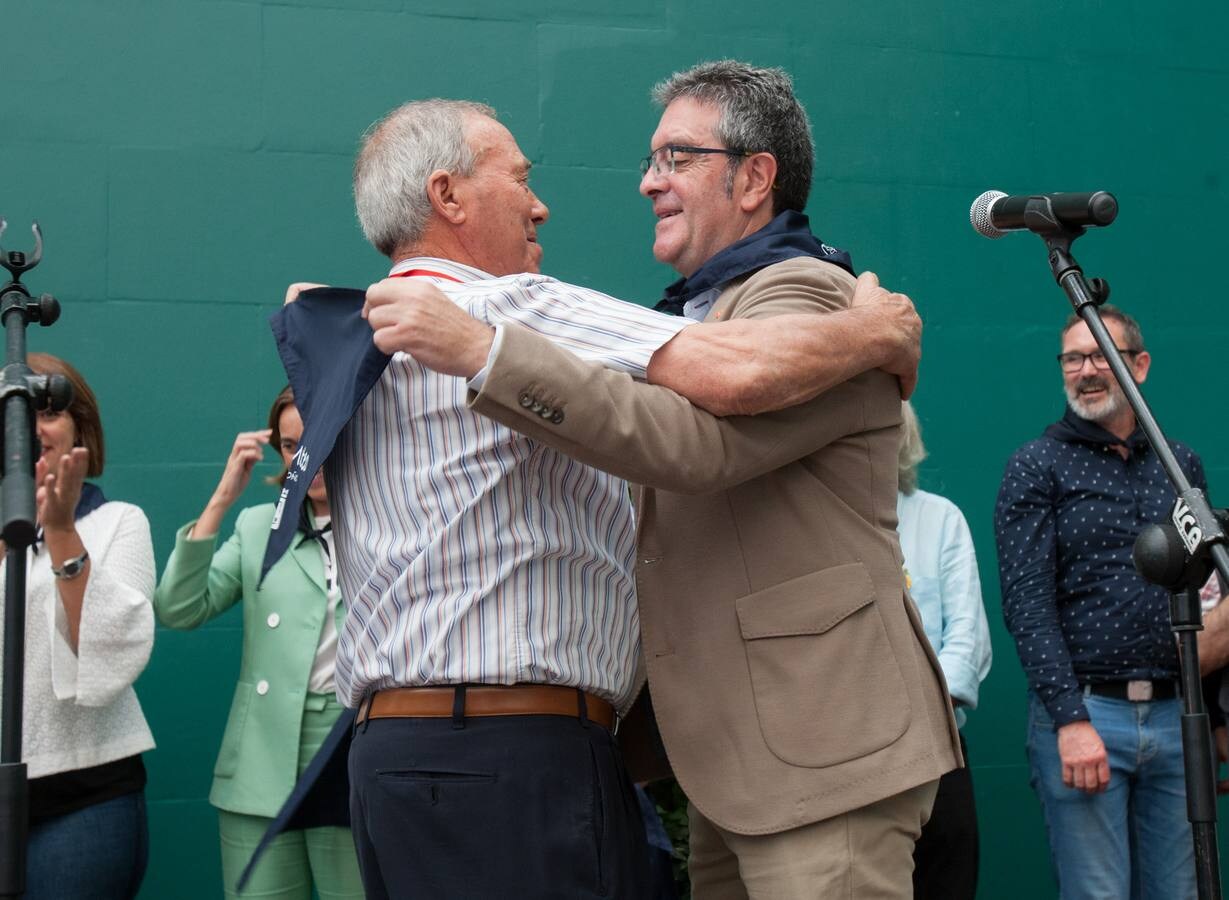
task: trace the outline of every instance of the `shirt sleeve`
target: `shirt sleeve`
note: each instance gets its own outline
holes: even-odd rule
[[[1057,529],[1048,473],[1038,461],[1023,450],[1012,457],[1006,468],[996,504],[995,525],[1004,616],[1007,628],[1015,640],[1019,658],[1031,689],[1038,695],[1057,727],[1089,718],[1060,624],[1057,605]]]
[[[1205,471],[1200,457],[1192,451],[1190,454],[1188,477],[1192,485],[1204,491],[1206,495],[1208,489],[1208,485]]]
[[[643,381],[652,355],[684,328],[695,323],[686,318],[666,315],[592,290],[564,283],[548,277],[521,275],[486,283],[480,301],[469,311],[493,326],[515,322],[544,336],[583,359],[599,363]]]
[[[243,591],[241,525],[247,513],[247,509],[240,511],[233,534],[217,550],[217,534],[204,538],[189,537],[196,520],[182,527],[176,534],[176,542],[153,596],[153,607],[159,623],[164,626],[179,630],[194,629],[229,609],[241,599]]]
[[[938,657],[952,696],[961,703],[976,709],[980,684],[989,672],[991,661],[991,648],[989,630],[984,608],[972,536],[963,514],[954,504],[948,507],[941,530],[942,630]]]
[[[151,603],[154,586],[154,560],[148,520],[138,507],[125,505],[111,535],[91,536],[86,547],[92,557],[79,625],[77,653],[70,647],[67,617],[56,590],[51,596],[56,611],[52,620],[52,684],[55,698],[90,707],[106,706],[133,684],[149,660],[154,636],[154,618]]]

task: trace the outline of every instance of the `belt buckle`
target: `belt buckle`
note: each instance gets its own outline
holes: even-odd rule
[[[1153,698],[1154,690],[1153,683],[1148,680],[1129,680],[1127,683],[1127,699],[1134,702],[1150,702]]]

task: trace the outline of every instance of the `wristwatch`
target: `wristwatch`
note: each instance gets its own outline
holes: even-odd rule
[[[52,565],[51,570],[52,574],[57,578],[61,580],[71,580],[81,575],[89,558],[88,551],[83,550],[82,555],[66,560],[59,569]]]

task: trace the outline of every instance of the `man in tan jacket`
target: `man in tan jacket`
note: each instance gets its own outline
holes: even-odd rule
[[[691,801],[691,877],[696,898],[910,897],[913,844],[930,810],[938,777],[960,763],[957,734],[942,676],[905,589],[895,526],[896,465],[900,410],[899,384],[883,371],[868,371],[799,406],[754,417],[713,418],[670,391],[578,359],[525,328],[492,328],[432,303],[423,285],[393,285],[369,293],[367,313],[380,341],[382,328],[407,335],[400,348],[439,371],[471,377],[473,409],[590,464],[639,483],[637,585],[647,682],[639,712],[651,696],[669,764]],[[807,312],[822,314],[848,307],[855,283],[847,257],[813,238],[802,215],[814,162],[808,122],[785,73],[723,61],[669,78],[654,93],[664,109],[640,183],[658,218],[654,254],[684,276],[667,297],[686,314],[713,321]],[[632,712],[623,734],[634,776],[650,775],[653,740]]]

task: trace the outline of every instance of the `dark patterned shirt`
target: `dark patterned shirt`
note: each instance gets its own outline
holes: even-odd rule
[[[1083,702],[1081,684],[1132,679],[1173,679],[1178,673],[1177,653],[1169,624],[1167,591],[1144,582],[1134,569],[1131,557],[1134,539],[1145,524],[1167,521],[1175,497],[1158,459],[1138,428],[1125,442],[1068,410],[1063,419],[1046,429],[1044,436],[1021,447],[1007,463],[996,505],[995,524],[1005,622],[1015,641],[1031,689],[1037,693],[1057,726],[1089,718]],[[1201,461],[1188,447],[1170,442],[1179,464],[1194,486],[1207,489]],[[1129,451],[1125,460],[1116,448],[1125,444]]]

